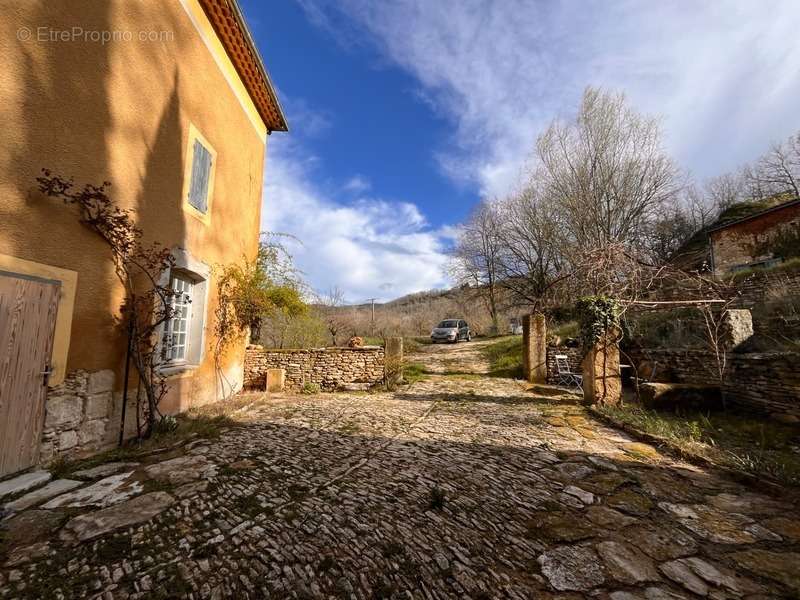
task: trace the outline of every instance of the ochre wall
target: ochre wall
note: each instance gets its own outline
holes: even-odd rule
[[[195,0],[39,0],[4,4],[0,20],[0,55],[4,56],[0,77],[0,122],[4,126],[0,156],[0,253],[79,272],[67,371],[113,369],[119,382],[126,343],[115,325],[123,291],[113,271],[108,248],[96,235],[78,222],[76,210],[41,196],[34,181],[44,166],[59,175],[74,177],[76,184],[111,182],[110,193],[121,207],[134,209],[146,238],[173,247],[181,247],[211,267],[255,256],[259,231],[265,128],[247,109],[249,100],[237,96],[223,73],[226,56],[216,60],[196,29],[211,30]],[[218,154],[209,225],[183,210],[182,190],[190,122],[208,140]],[[206,313],[206,348],[204,361],[198,370],[174,378],[173,397],[164,404],[170,410],[213,399],[215,390],[212,331],[216,292],[213,273]],[[71,31],[74,26],[87,31],[132,32],[133,39],[102,42],[83,39],[72,41],[42,40],[54,31]],[[231,352],[222,363],[229,376],[241,379],[244,347]],[[159,41],[139,41],[139,31],[156,32]]]

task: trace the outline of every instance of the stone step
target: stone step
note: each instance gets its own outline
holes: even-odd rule
[[[22,474],[6,481],[0,482],[0,499],[17,494],[28,491],[41,486],[45,484],[51,480],[52,476],[48,471],[40,470]]]

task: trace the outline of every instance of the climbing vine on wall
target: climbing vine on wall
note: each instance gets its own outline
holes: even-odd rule
[[[143,242],[143,231],[134,224],[133,211],[119,208],[108,193],[110,182],[104,182],[99,186],[88,184],[76,191],[73,181],[53,174],[47,169],[42,169],[42,176],[37,178],[40,191],[47,197],[59,199],[78,208],[80,222],[99,236],[108,245],[117,277],[124,287],[125,295],[120,311],[119,324],[128,336],[128,354],[138,375],[136,416],[138,437],[148,437],[152,432],[159,414],[158,405],[168,390],[165,379],[160,370],[160,341],[157,334],[162,326],[172,315],[171,300],[175,293],[167,286],[162,284],[162,274],[173,268],[175,260],[170,250],[156,242],[148,243]],[[120,429],[120,444],[123,438],[124,414],[123,407],[123,422]],[[128,380],[123,383],[127,400]]]
[[[587,347],[594,345],[611,329],[620,327],[620,316],[622,312],[620,303],[615,299],[604,296],[589,296],[579,299],[576,305],[583,343]]]

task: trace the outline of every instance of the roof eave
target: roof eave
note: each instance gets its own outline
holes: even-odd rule
[[[275,90],[274,86],[261,56],[253,39],[237,0],[229,0],[235,17],[239,26],[242,31],[256,62],[258,68],[266,83],[269,94],[275,106],[280,118],[280,122],[278,126],[274,128],[267,127],[268,133],[274,131],[289,132],[288,122]]]

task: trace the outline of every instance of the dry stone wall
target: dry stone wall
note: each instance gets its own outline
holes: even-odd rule
[[[286,370],[285,388],[290,391],[300,391],[305,384],[314,384],[324,391],[332,391],[348,384],[362,384],[366,387],[382,383],[384,379],[385,356],[383,347],[335,348],[310,349],[270,350],[253,344],[246,349],[244,375],[244,389],[265,389],[267,369],[281,368]]]
[[[68,458],[89,454],[106,446],[109,438],[109,421],[113,411],[113,398],[112,393],[115,377],[113,371],[107,370],[92,372],[79,370],[69,373],[61,384],[49,388],[45,404],[45,414],[40,456],[40,461],[44,463],[61,456]]]
[[[800,354],[788,352],[766,353],[729,353],[724,386],[726,399],[732,403],[751,410],[776,416],[788,416],[800,418]],[[655,381],[700,384],[713,384],[717,382],[714,375],[715,359],[710,352],[701,350],[640,349],[630,351],[631,358],[638,365],[644,362],[657,363]]]
[[[583,350],[579,347],[547,346],[547,379],[548,383],[554,384],[558,383],[558,371],[555,359],[555,355],[566,355],[568,359],[570,370],[574,373],[582,373],[582,366]]]

